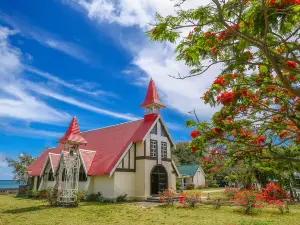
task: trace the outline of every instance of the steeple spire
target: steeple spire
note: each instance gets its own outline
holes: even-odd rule
[[[145,109],[145,114],[144,119],[147,120],[151,120],[155,118],[156,118],[159,113],[161,108],[165,108],[166,107],[161,101],[157,90],[154,82],[152,78],[151,77],[149,84],[146,96],[144,101],[140,106]]]
[[[87,142],[80,134],[80,132],[78,124],[76,117],[74,117],[71,122],[65,134],[58,142],[61,143],[74,143],[83,144],[87,144]]]

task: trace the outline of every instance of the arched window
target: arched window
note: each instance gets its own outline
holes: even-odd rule
[[[87,176],[82,165],[80,166],[79,177],[79,181],[87,181]]]
[[[54,176],[52,170],[50,170],[48,176],[48,181],[54,181]]]

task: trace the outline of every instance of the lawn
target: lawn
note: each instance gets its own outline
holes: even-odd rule
[[[295,225],[300,224],[300,206],[290,206],[291,212],[283,215],[281,215],[277,209],[269,208],[264,209],[260,214],[248,216],[243,214],[238,207],[223,206],[218,211],[211,206],[197,206],[195,209],[191,208],[185,208],[180,206],[168,207],[163,206],[149,207],[141,206],[139,203],[106,204],[94,202],[82,202],[79,208],[65,208],[49,207],[44,201],[21,198],[17,198],[13,196],[0,196],[0,225],[12,224],[16,225],[20,224],[24,225],[29,224],[62,224],[66,225],[71,224],[122,224],[126,225],[143,224],[199,224],[206,225],[223,224],[230,225],[228,224],[261,225],[270,224],[274,225],[279,224],[288,224]]]

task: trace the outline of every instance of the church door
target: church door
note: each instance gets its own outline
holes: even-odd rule
[[[159,191],[160,192],[161,192],[167,189],[168,189],[168,178],[166,170],[163,166],[159,165],[153,168],[150,177],[151,175],[151,195],[157,195]]]

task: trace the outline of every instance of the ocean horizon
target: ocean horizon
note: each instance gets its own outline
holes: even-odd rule
[[[18,188],[20,184],[21,186],[22,184],[23,183],[19,183],[15,180],[0,180],[0,189],[8,189],[12,188],[10,189]]]

